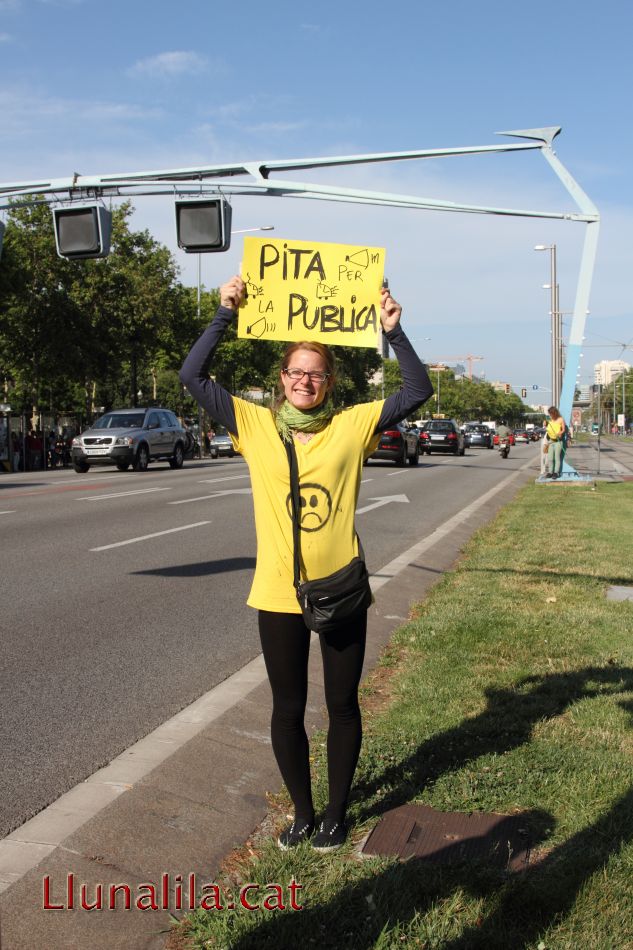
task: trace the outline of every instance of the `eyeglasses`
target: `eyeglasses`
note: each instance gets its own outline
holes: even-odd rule
[[[282,373],[292,380],[296,381],[301,380],[304,376],[308,376],[311,382],[322,384],[329,378],[331,374],[320,372],[310,372],[297,368],[287,368],[282,370]]]

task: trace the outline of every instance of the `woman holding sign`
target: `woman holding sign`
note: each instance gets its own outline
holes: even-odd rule
[[[327,743],[329,802],[317,829],[311,790],[308,740],[304,726],[310,634],[294,586],[297,543],[303,579],[327,578],[360,556],[354,520],[364,461],[375,450],[381,431],[405,418],[429,398],[433,391],[428,375],[400,326],[401,308],[386,287],[382,289],[380,318],[384,332],[400,363],[404,388],[386,399],[336,410],[329,399],[335,383],[335,365],[331,349],[316,341],[290,344],[280,366],[278,399],[271,410],[232,396],[208,377],[214,351],[244,297],[245,285],[238,275],[220,288],[220,305],[213,321],[193,347],[181,369],[181,381],[212,417],[227,427],[235,447],[247,461],[251,476],[258,546],[256,568],[248,604],[257,609],[262,648],[273,695],[271,735],[274,754],[295,808],[295,820],[280,834],[278,844],[284,850],[309,840],[316,850],[329,851],[342,845],[346,838],[345,814],[362,738],[358,691],[364,655],[367,621],[366,606],[320,636],[329,727]],[[289,460],[295,458],[298,488],[292,493]]]

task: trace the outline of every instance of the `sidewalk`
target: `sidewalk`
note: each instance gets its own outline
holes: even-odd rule
[[[93,783],[106,806],[83,824],[78,823],[72,791],[64,806],[47,810],[0,843],[0,947],[5,950],[158,950],[164,947],[171,923],[170,910],[180,917],[186,909],[188,876],[195,873],[198,884],[212,882],[226,853],[242,844],[267,814],[266,792],[280,789],[280,781],[269,742],[270,694],[261,659],[255,659],[246,671],[201,700],[200,707],[181,713],[172,729],[197,729],[204,712],[209,722],[177,751],[152,769],[152,758],[164,737],[151,745],[142,740],[82,786]],[[372,668],[395,628],[408,617],[410,603],[420,600],[454,562],[467,539],[513,497],[520,486],[534,479],[534,466],[514,472],[482,505],[472,504],[459,519],[416,547],[412,560],[388,583],[384,582],[401,567],[394,562],[377,572],[376,602],[371,609],[365,672]],[[319,650],[313,648],[309,671],[310,688],[306,721],[309,733],[323,724],[322,674]],[[108,909],[109,885],[129,884],[132,908],[124,909],[125,891],[119,891],[115,910]],[[135,898],[144,894],[148,906],[149,881],[156,883],[158,910],[135,910]],[[103,884],[104,909],[81,910],[81,884],[85,885],[86,903],[95,902],[97,884]],[[43,881],[49,876],[49,910],[43,907]],[[41,860],[19,877],[20,862],[33,863],[33,855]],[[70,909],[67,888],[70,873],[74,906]],[[182,913],[177,910],[177,889],[183,893]],[[162,910],[164,886],[167,907]]]

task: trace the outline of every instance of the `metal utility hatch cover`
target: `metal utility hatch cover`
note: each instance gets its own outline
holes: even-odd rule
[[[396,856],[402,860],[413,858],[444,865],[468,862],[476,862],[513,871],[525,870],[530,864],[530,839],[524,816],[477,813],[443,813],[427,806],[409,804],[391,810],[385,814],[370,834],[362,849],[362,855]]]

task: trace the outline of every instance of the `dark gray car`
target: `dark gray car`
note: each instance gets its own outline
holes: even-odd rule
[[[124,471],[131,465],[135,471],[145,471],[150,461],[162,459],[168,460],[171,467],[177,469],[182,467],[187,436],[185,430],[174,413],[167,409],[152,407],[114,410],[103,415],[87,430],[72,440],[72,461],[75,472],[86,473],[92,465],[114,464],[119,470]]]
[[[493,433],[488,427],[482,424],[467,424],[464,428],[464,434],[466,445],[473,448],[477,447],[491,449],[493,448]]]

